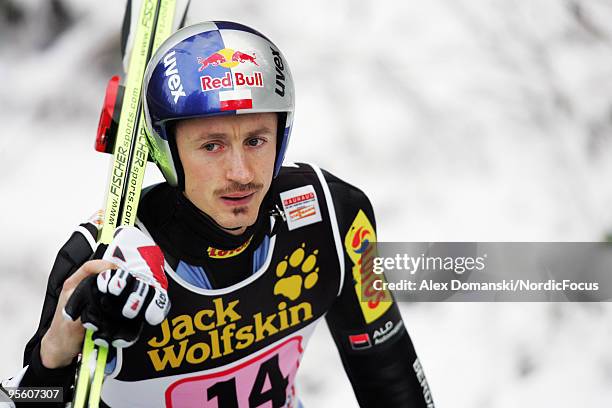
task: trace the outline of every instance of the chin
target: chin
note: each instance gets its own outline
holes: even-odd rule
[[[257,218],[257,213],[250,208],[246,206],[244,207],[235,207],[230,210],[225,214],[223,222],[218,223],[225,228],[247,227],[255,223]]]

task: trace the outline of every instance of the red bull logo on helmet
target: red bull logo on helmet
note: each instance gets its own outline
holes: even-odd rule
[[[202,91],[206,91],[224,89],[231,89],[235,86],[241,87],[245,86],[250,87],[264,87],[263,75],[261,72],[255,71],[251,75],[239,72],[233,73],[227,72],[223,77],[219,78],[206,75],[201,77],[201,87]]]
[[[264,87],[263,73],[254,70],[251,74],[240,72],[226,72],[224,76],[220,78],[207,75],[201,77],[201,88],[204,92],[213,90],[228,89],[232,89],[235,87]],[[219,66],[227,68],[232,68],[244,63],[247,63],[259,66],[256,60],[256,56],[245,53],[228,48],[224,48],[212,54],[205,58],[198,57],[198,62],[200,66],[198,71],[201,72],[206,68],[210,66]]]
[[[200,65],[198,72],[200,72],[209,66],[221,66],[227,68],[233,68],[243,63],[247,62],[256,66],[260,66],[256,61],[256,56],[228,48],[219,50],[204,58],[198,56],[197,60]]]

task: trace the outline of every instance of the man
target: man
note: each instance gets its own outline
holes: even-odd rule
[[[54,385],[70,388],[84,335],[84,326],[93,330],[96,344],[113,345],[100,405],[115,407],[300,407],[294,384],[298,364],[317,322],[326,319],[361,407],[434,407],[425,377],[396,305],[388,292],[361,290],[368,277],[361,274],[361,262],[372,256],[372,243],[376,240],[374,214],[367,197],[359,190],[311,164],[282,165],[291,130],[294,107],[294,88],[287,62],[276,46],[260,33],[248,27],[230,22],[206,22],[187,27],[170,36],[151,59],[144,78],[143,101],[151,153],[167,182],[143,190],[136,228],[120,229],[101,260],[89,260],[94,252],[99,218],[81,225],[61,250],[52,271],[38,331],[26,346],[23,371],[3,385],[26,386]]]

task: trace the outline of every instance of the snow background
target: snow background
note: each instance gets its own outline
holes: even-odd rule
[[[314,162],[367,191],[376,210],[380,241],[600,241],[612,223],[612,80],[612,0],[500,0],[362,1],[350,0],[296,2],[227,0],[214,2],[194,1],[188,20],[236,20],[266,33],[281,48],[290,63],[297,88],[297,111],[288,160]],[[0,0],[0,229],[0,326],[0,379],[18,372],[24,345],[36,329],[48,273],[56,252],[75,226],[102,205],[109,159],[92,149],[106,82],[120,67],[118,44],[124,1],[63,0]],[[402,305],[403,316],[424,367],[438,408],[595,407],[612,405],[612,308],[607,304],[469,304],[448,303]],[[306,354],[298,381],[306,407],[357,406],[326,327],[319,327]],[[160,178],[154,167],[149,168],[148,181]]]

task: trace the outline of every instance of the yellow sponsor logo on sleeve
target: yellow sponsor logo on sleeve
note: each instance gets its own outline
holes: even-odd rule
[[[383,275],[375,275],[372,271],[372,262],[377,253],[376,248],[376,234],[372,225],[363,211],[360,209],[346,235],[344,242],[347,253],[353,264],[352,272],[355,282],[355,288],[357,295],[360,300],[360,306],[366,322],[368,324],[375,321],[383,315],[390,307],[392,303],[392,298],[388,290],[375,290],[372,285],[374,281],[383,279]]]

